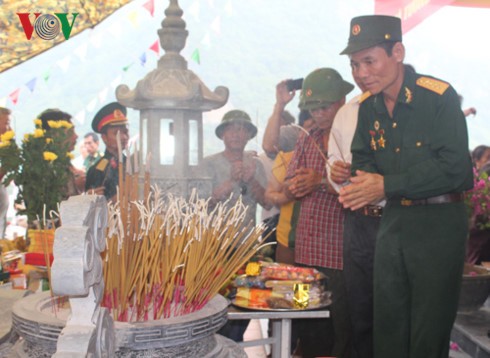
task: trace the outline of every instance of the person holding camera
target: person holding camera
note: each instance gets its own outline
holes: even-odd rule
[[[327,355],[346,358],[350,358],[351,342],[351,328],[343,276],[343,210],[336,193],[328,185],[326,169],[329,136],[334,118],[338,110],[345,102],[346,95],[355,87],[343,79],[338,72],[330,68],[320,68],[310,73],[304,80],[300,98],[299,108],[310,111],[316,126],[309,133],[298,140],[286,174],[290,181],[286,191],[290,197],[299,200],[301,204],[296,234],[295,251],[295,262],[301,265],[315,268],[328,277],[328,289],[332,292],[331,317],[334,333],[333,351],[329,352],[326,346],[328,339],[326,322],[309,322],[300,333],[301,348],[304,357],[310,356]]]

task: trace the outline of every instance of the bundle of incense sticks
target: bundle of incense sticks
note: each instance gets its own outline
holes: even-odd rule
[[[109,205],[109,221],[107,237],[107,248],[104,254],[104,276],[105,288],[103,305],[110,309],[114,319],[121,321],[147,321],[183,315],[201,309],[220,289],[260,248],[264,226],[243,225],[247,207],[239,200],[233,205],[229,202],[220,203],[213,208],[209,208],[209,200],[200,199],[194,190],[189,200],[163,193],[155,186],[150,187],[150,178],[148,168],[144,176],[144,200],[137,199],[139,176],[128,159],[125,171],[120,159],[118,201]]]

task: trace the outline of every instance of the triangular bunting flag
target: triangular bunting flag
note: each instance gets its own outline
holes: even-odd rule
[[[128,70],[134,63],[132,63],[128,65],[124,67],[123,66],[123,71],[127,72]]]
[[[120,38],[122,31],[120,23],[116,22],[114,22],[112,26],[109,28],[109,32],[117,38]]]
[[[17,89],[13,91],[13,92],[9,94],[9,98],[14,105],[16,105],[18,101],[20,90],[20,88]]]
[[[57,62],[58,65],[62,70],[65,74],[67,72],[70,64],[71,59],[69,55],[66,56],[66,57],[58,61]]]
[[[144,4],[143,7],[147,9],[150,13],[153,18],[154,14],[154,0],[150,0]]]
[[[48,70],[43,74],[43,78],[45,82],[47,82],[50,76],[50,71]]]
[[[211,44],[210,40],[210,36],[207,32],[201,41],[201,45],[202,44],[209,48]]]
[[[138,28],[139,26],[138,16],[138,12],[137,10],[133,10],[133,11],[129,13],[128,17],[131,23],[134,28]]]
[[[85,110],[81,110],[81,111],[77,113],[74,117],[77,122],[82,125],[84,124],[85,120]]]
[[[232,5],[232,1],[230,0],[229,0],[225,6],[225,10],[230,17],[233,13]]]
[[[34,91],[36,84],[37,79],[35,76],[34,78],[27,82],[26,85],[32,93]]]
[[[139,58],[141,65],[141,66],[145,67],[144,66],[146,63],[146,52],[144,52]]]
[[[220,18],[218,15],[211,25],[211,28],[218,34],[220,34],[221,31]]]
[[[199,14],[200,10],[199,5],[199,1],[197,0],[188,8],[187,12],[189,12],[192,16],[193,14],[194,19],[198,22],[199,22]]]
[[[121,84],[122,80],[122,76],[120,75],[118,75],[111,83],[112,88],[116,88],[117,86]]]
[[[86,108],[88,112],[93,112],[93,110],[94,110],[97,103],[97,98],[93,98],[87,105]]]
[[[159,41],[158,40],[154,42],[149,48],[149,49],[153,51],[158,55],[159,55],[159,49],[160,49],[159,45]]]
[[[200,58],[199,49],[195,49],[191,56],[191,59],[197,63],[198,64],[200,64]]]
[[[98,97],[100,102],[103,103],[106,101],[107,96],[108,92],[108,88],[107,87],[105,88],[101,91],[99,92]]]
[[[84,43],[78,47],[74,50],[74,52],[78,57],[81,61],[85,61],[86,57],[87,51],[88,46],[87,43]]]
[[[98,29],[93,29],[95,30],[91,31],[90,37],[90,41],[93,46],[97,48],[100,48],[102,44],[102,35]]]
[[[2,97],[4,98],[0,98],[0,107],[4,107],[4,109],[7,105],[7,97]]]

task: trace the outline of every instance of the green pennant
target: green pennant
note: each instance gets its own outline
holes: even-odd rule
[[[127,72],[130,67],[134,64],[134,62],[130,64],[124,67],[123,66],[123,71]]]
[[[50,76],[50,74],[49,70],[45,72],[43,76],[44,81],[47,82]]]
[[[196,48],[192,54],[190,58],[198,64],[200,64],[200,58],[199,49]]]

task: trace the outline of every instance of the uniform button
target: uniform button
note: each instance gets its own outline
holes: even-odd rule
[[[392,125],[393,128],[396,128],[397,127],[397,123],[395,121]]]
[[[416,146],[419,147],[423,146],[422,145],[422,143],[420,142],[416,142]]]
[[[396,153],[399,153],[400,152],[400,148],[398,146],[395,150]]]

